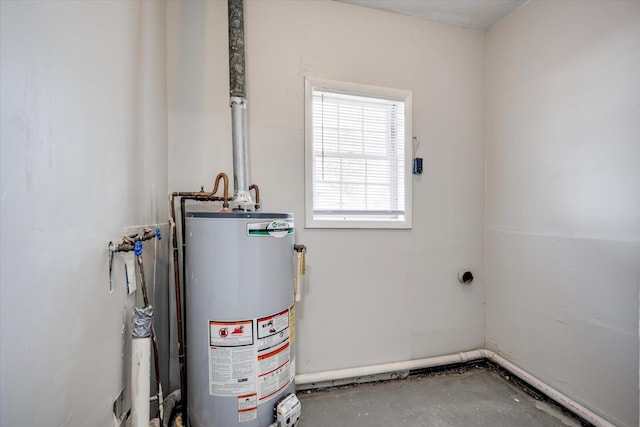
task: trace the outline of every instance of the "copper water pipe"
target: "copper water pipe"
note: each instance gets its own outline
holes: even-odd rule
[[[252,190],[252,188],[255,192],[255,204],[258,205],[260,204],[259,188],[258,187],[256,184],[253,184],[249,186],[249,190]]]
[[[223,194],[223,208],[229,208],[229,200],[228,193],[229,181],[228,176],[224,173],[219,173],[216,177],[214,187],[211,194],[216,194],[217,192],[220,180],[222,179],[224,183]]]
[[[174,282],[176,306],[178,345],[179,374],[180,380],[181,398],[184,404],[186,398],[186,386],[184,342],[183,335],[180,286],[179,261],[177,238],[177,227],[175,221],[175,206],[174,199],[177,195],[177,193],[172,193],[171,200],[172,240],[172,247],[174,266]]]
[[[179,370],[181,394],[183,408],[186,408],[186,401],[187,397],[186,386],[186,365],[185,360],[186,346],[185,337],[183,333],[183,323],[180,280],[179,257],[176,219],[175,208],[175,198],[178,197],[181,201],[181,231],[183,234],[183,268],[184,266],[184,250],[185,200],[213,201],[223,201],[223,208],[229,208],[229,200],[228,189],[229,181],[228,176],[224,173],[220,173],[216,176],[213,191],[209,193],[203,191],[197,192],[175,192],[171,194],[170,205],[172,228],[172,244],[174,267],[174,282],[176,306],[177,329],[178,339],[178,350]],[[219,188],[220,179],[223,181],[223,197],[215,196]]]

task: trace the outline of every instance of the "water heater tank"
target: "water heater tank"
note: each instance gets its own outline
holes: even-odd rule
[[[186,314],[187,392],[188,415],[191,427],[267,427],[274,421],[274,406],[280,399],[295,391],[294,377],[295,371],[293,285],[293,266],[294,227],[292,214],[247,213],[243,212],[222,213],[187,211],[185,228],[186,258],[185,310]]]

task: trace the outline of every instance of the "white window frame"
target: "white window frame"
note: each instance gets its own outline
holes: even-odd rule
[[[395,229],[412,229],[412,224],[412,102],[412,92],[407,90],[395,89],[306,77],[305,82],[305,221],[305,228],[312,228]],[[360,96],[400,101],[404,103],[404,122],[405,126],[404,137],[404,219],[356,219],[352,217],[344,217],[340,219],[320,219],[314,217],[313,146],[313,90],[325,91]]]

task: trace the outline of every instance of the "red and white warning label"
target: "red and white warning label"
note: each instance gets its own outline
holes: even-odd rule
[[[246,321],[228,322],[209,321],[210,337],[210,346],[232,347],[239,346],[254,345],[253,326],[253,320],[244,320]]]
[[[289,310],[268,317],[257,319],[258,329],[258,350],[261,351],[277,346],[282,343],[289,340],[290,336],[289,325]]]
[[[258,351],[258,399],[260,404],[265,402],[276,396],[278,392],[287,386],[291,381],[290,371],[291,367],[290,358],[290,335],[289,308],[277,314],[263,318],[257,319]]]
[[[209,394],[216,396],[234,396],[255,393],[256,369],[256,348],[254,341],[253,320],[232,322],[223,322],[209,321]]]
[[[290,369],[291,365],[290,360],[290,346],[288,340],[276,348],[258,352],[258,395],[259,403],[264,403],[272,398],[289,384],[291,380]]]
[[[238,398],[238,415],[239,423],[257,419],[257,406],[274,398],[294,380],[294,367],[291,357],[291,308],[276,314],[258,319],[231,321],[209,321],[209,395],[227,397],[234,396]]]
[[[250,394],[238,396],[238,422],[245,422],[257,419],[257,396],[255,392]]]

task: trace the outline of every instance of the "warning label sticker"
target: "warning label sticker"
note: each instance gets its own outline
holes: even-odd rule
[[[209,321],[209,394],[214,396],[229,397],[233,396],[238,398],[238,422],[250,421],[257,418],[257,406],[274,398],[293,381],[295,372],[291,358],[291,349],[292,309],[290,308],[276,314],[258,319],[231,321]]]
[[[292,305],[289,310],[289,317],[290,337],[291,342],[292,344],[295,340],[295,307],[296,306]]]
[[[274,397],[291,382],[290,367],[290,346],[288,340],[275,349],[265,350],[258,353],[258,399],[260,404],[268,401]]]
[[[216,396],[234,396],[255,393],[256,369],[256,347],[254,341],[253,320],[233,322],[223,322],[209,321],[209,394]]]
[[[209,322],[210,336],[210,346],[232,347],[253,345],[254,341],[253,330],[253,320],[245,320],[247,321],[229,322],[221,322],[211,321]]]
[[[238,396],[238,422],[245,422],[257,419],[257,396],[255,392],[250,394]]]
[[[275,315],[263,318],[257,320],[258,328],[258,351],[262,351],[276,346],[284,342],[289,340],[289,309]]]

